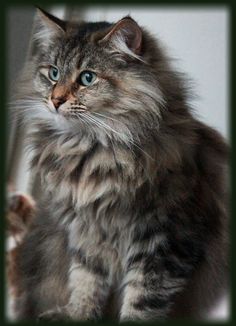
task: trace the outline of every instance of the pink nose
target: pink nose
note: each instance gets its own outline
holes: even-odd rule
[[[67,99],[64,97],[51,97],[51,99],[54,105],[55,109],[58,109],[60,106],[61,105],[66,102]]]

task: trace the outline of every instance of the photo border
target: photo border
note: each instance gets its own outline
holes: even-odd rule
[[[174,0],[158,1],[151,0],[141,1],[122,0],[116,1],[104,1],[89,0],[85,1],[77,0],[58,1],[54,0],[46,1],[8,0],[10,1],[1,1],[0,6],[1,46],[0,65],[0,88],[1,92],[0,127],[0,144],[1,148],[0,173],[0,212],[1,216],[0,221],[0,267],[1,265],[0,274],[1,278],[0,287],[0,313],[2,325],[9,325],[13,324],[22,325],[28,325],[39,324],[36,322],[9,322],[5,317],[5,268],[5,217],[4,219],[5,209],[6,165],[5,164],[6,160],[7,138],[6,132],[7,128],[6,99],[6,76],[7,58],[6,19],[6,13],[8,8],[14,6],[34,6],[47,7],[53,5],[59,5],[98,6],[102,5],[117,6],[121,5],[124,6],[145,6],[182,7],[215,7],[224,6],[228,8],[229,12],[229,80],[229,119],[229,130],[231,150],[230,165],[230,180],[231,192],[230,205],[231,211],[230,228],[231,234],[230,251],[231,283],[230,318],[226,321],[218,321],[200,322],[191,320],[175,320],[163,322],[172,325],[206,325],[210,324],[225,325],[230,325],[236,323],[236,302],[235,298],[236,290],[236,259],[233,259],[233,254],[235,247],[235,242],[233,234],[236,234],[235,209],[235,180],[235,168],[236,164],[235,153],[235,124],[236,120],[235,95],[235,61],[236,55],[235,51],[236,29],[236,24],[235,9],[236,5],[235,1],[205,1],[201,0],[195,1],[172,1]],[[159,321],[151,323],[121,323],[125,325],[130,324],[145,325],[162,323]],[[104,325],[113,325],[117,322],[107,322],[98,322],[95,324]],[[76,324],[94,325],[94,323],[86,322],[76,322]],[[72,323],[61,322],[56,324],[63,324],[67,325]],[[40,322],[40,324],[52,324],[49,322]]]

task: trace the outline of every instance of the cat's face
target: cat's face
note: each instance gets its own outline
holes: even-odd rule
[[[68,118],[80,118],[79,114],[83,112],[89,113],[110,112],[115,115],[126,110],[126,105],[119,105],[120,100],[127,96],[127,86],[128,78],[126,70],[127,66],[125,62],[121,63],[112,57],[108,50],[90,41],[82,42],[78,39],[75,46],[70,38],[65,37],[55,44],[54,48],[48,52],[51,54],[44,58],[44,62],[40,62],[38,68],[34,81],[35,89],[40,90],[48,104],[50,110],[54,113],[62,115]]]
[[[163,98],[158,85],[157,77],[152,71],[150,64],[145,60],[142,31],[135,21],[128,17],[122,19],[116,24],[110,24],[105,22],[95,23],[67,24],[45,13],[39,12],[36,18],[36,25],[32,48],[32,57],[31,70],[33,81],[32,86],[36,104],[34,110],[39,110],[36,115],[42,119],[50,120],[54,118],[64,120],[68,123],[82,123],[89,128],[98,128],[103,129],[105,133],[116,133],[120,132],[127,133],[131,126],[139,128],[139,125],[157,124],[160,116],[160,108],[163,103]]]

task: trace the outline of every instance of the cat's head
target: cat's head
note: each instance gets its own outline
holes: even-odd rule
[[[27,118],[29,122],[41,121],[61,128],[70,126],[76,129],[84,128],[88,131],[104,133],[108,137],[118,138],[125,141],[132,138],[134,134],[145,134],[148,128],[157,128],[163,105],[165,101],[158,80],[155,65],[158,60],[155,42],[150,35],[143,30],[131,17],[125,17],[113,25],[107,22],[89,23],[71,23],[63,21],[43,11],[38,10],[36,17],[28,63],[25,70],[25,80],[22,84]]]

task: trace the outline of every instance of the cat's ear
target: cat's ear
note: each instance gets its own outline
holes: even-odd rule
[[[65,32],[66,27],[66,23],[60,19],[54,16],[49,13],[38,7],[37,6],[37,10],[34,23],[33,40],[38,42],[39,43],[48,43],[55,36],[62,36]]]
[[[126,53],[130,55],[138,56],[141,54],[142,40],[142,31],[138,24],[130,17],[128,16],[122,19],[116,23],[113,27],[108,33],[101,41],[104,42],[109,42],[113,44],[111,45],[121,52],[122,52]]]

